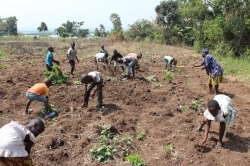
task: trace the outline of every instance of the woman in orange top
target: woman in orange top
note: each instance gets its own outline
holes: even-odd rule
[[[48,89],[52,84],[52,80],[49,78],[48,78],[43,82],[45,83],[38,83],[33,86],[34,87],[29,88],[27,92],[26,91],[26,96],[28,99],[25,112],[22,114],[27,115],[33,111],[28,109],[32,101],[35,100],[39,101],[44,103],[45,111],[45,118],[48,118],[55,115],[55,112],[49,113],[48,110],[48,103],[49,89]]]

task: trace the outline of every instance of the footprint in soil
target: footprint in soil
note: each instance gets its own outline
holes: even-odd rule
[[[194,146],[196,150],[203,153],[207,153],[211,151],[213,149],[203,146],[201,146],[197,144]]]

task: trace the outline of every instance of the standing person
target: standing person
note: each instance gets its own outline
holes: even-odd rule
[[[48,50],[49,51],[46,57],[46,67],[48,71],[52,71],[52,70],[53,63],[51,62],[57,63],[55,64],[60,65],[59,61],[55,60],[54,60],[53,56],[54,48],[53,47],[49,47]]]
[[[31,148],[35,142],[35,138],[44,131],[45,127],[43,121],[40,119],[32,119],[27,125],[23,125],[17,122],[13,121],[8,124],[4,125],[0,130],[0,166],[35,166],[30,158],[30,154]]]
[[[132,67],[132,74],[134,78],[135,76],[135,66],[138,62],[138,59],[142,58],[140,57],[142,56],[138,54],[137,57],[129,56],[128,56],[118,59],[118,63],[124,63],[126,66],[126,78],[122,79],[125,80],[127,80],[130,76],[130,70]]]
[[[165,70],[166,71],[168,71],[168,63],[169,65],[169,70],[172,71],[172,66],[173,64],[176,68],[177,63],[177,59],[176,61],[173,57],[169,56],[164,56]]]
[[[103,64],[108,65],[108,53],[97,53],[95,56],[95,57],[94,61],[96,66],[97,66],[97,72],[98,70],[98,64],[101,63],[105,63]]]
[[[123,56],[119,53],[118,53],[116,49],[114,49],[112,57],[109,63],[110,64],[114,59],[114,72],[116,72],[116,68],[118,64],[118,60],[119,58],[123,58]],[[124,73],[124,68],[123,64],[120,63],[120,66],[122,69]]]
[[[214,99],[209,101],[207,107],[209,108],[204,112],[204,116],[205,118],[198,128],[197,131],[199,132],[201,131],[203,126],[206,124],[205,133],[204,139],[199,142],[199,146],[200,145],[204,144],[207,140],[207,139],[211,124],[211,121],[220,122],[219,136],[219,140],[216,146],[216,148],[220,148],[223,146],[222,142],[223,134],[224,136],[226,135],[227,127],[229,127],[233,126],[235,118],[238,116],[236,111],[234,108],[232,101],[228,96],[221,94],[214,96]]]
[[[49,113],[48,109],[49,97],[48,99],[49,93],[49,89],[48,89],[52,84],[52,80],[50,78],[46,78],[48,79],[45,79],[44,83],[38,83],[33,86],[34,87],[29,88],[27,92],[26,91],[26,96],[28,99],[26,106],[26,109],[23,115],[27,115],[33,111],[28,109],[32,101],[36,100],[44,103],[45,111],[45,118],[47,118],[51,117],[55,115],[55,112],[53,112]]]
[[[67,58],[69,61],[71,68],[71,78],[75,77],[74,76],[73,71],[74,73],[75,65],[75,61],[76,59],[79,64],[79,61],[77,57],[77,50],[75,48],[75,44],[73,41],[71,44],[71,49],[70,47],[67,53]]]
[[[90,97],[94,97],[97,91],[98,95],[98,105],[95,107],[100,108],[102,108],[103,102],[102,88],[103,86],[103,77],[100,72],[96,71],[94,71],[87,74],[83,74],[81,78],[81,81],[85,86],[84,94],[83,103],[81,107],[88,107],[89,96]],[[90,94],[91,90],[96,86],[97,86],[95,90]]]
[[[195,65],[192,67],[199,67],[204,66],[201,70],[206,69],[207,73],[209,76],[208,82],[209,86],[209,93],[212,93],[212,86],[216,87],[215,88],[215,95],[219,94],[219,89],[218,91],[219,85],[222,81],[223,77],[223,69],[219,64],[214,57],[210,55],[208,50],[204,49],[202,51],[202,57],[204,58],[201,64],[199,65]]]
[[[101,45],[101,48],[100,53],[106,53],[104,54],[109,53],[104,49],[104,45]]]

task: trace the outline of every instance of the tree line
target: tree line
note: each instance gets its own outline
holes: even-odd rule
[[[104,25],[100,24],[99,28],[96,28],[94,33],[96,37],[105,38],[109,38],[113,40],[126,40],[141,41],[146,40],[156,42],[162,44],[167,44],[172,45],[183,44],[191,46],[197,51],[202,48],[206,48],[215,50],[223,55],[232,55],[236,56],[245,55],[249,56],[250,54],[250,7],[250,0],[169,0],[165,0],[155,7],[156,17],[152,20],[140,19],[129,25],[128,30],[123,30],[122,25],[121,17],[116,13],[111,14],[110,19],[113,25],[112,31],[106,31]],[[85,37],[89,34],[89,30],[81,28],[85,22],[68,21],[60,26],[54,31],[61,37]],[[17,35],[16,17],[10,17],[5,19],[0,19],[0,35]],[[47,26],[43,21],[38,28],[39,33],[40,32],[49,30]]]

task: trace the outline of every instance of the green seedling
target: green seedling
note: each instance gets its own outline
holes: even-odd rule
[[[132,162],[132,166],[145,166],[145,163],[142,158],[140,158],[138,154],[134,154],[126,156],[126,160],[130,162],[131,164]]]
[[[132,137],[129,136],[125,134],[122,138],[121,141],[126,144],[131,144],[132,142]]]
[[[146,78],[146,80],[151,81],[156,81],[156,78],[154,76],[150,76]]]
[[[93,160],[97,160],[101,162],[107,161],[116,151],[117,153],[117,150],[113,147],[110,145],[109,146],[105,145],[101,145],[101,147],[100,148],[96,148],[96,147],[90,149],[90,153],[91,152],[93,156],[92,158]]]
[[[55,112],[57,115],[60,111],[60,108],[55,108],[55,106],[51,104],[49,104],[48,110],[51,114],[51,112]],[[42,107],[40,111],[38,111],[38,115],[41,117],[44,117],[45,115],[45,107]]]
[[[178,68],[178,72],[181,73],[183,72],[183,68]]]
[[[31,63],[31,66],[34,66],[35,64],[35,62],[33,60]]]
[[[8,65],[4,64],[1,66],[1,69],[7,69]]]
[[[60,69],[57,65],[54,65],[52,68],[53,71],[46,71],[44,72],[44,76],[47,78],[51,78],[53,82],[53,84],[59,84],[66,83],[67,81],[67,76],[62,73]]]
[[[164,149],[169,151],[173,151],[174,149],[172,144],[170,144],[165,147],[164,148]]]
[[[104,125],[103,127],[102,125],[102,130],[101,134],[104,138],[105,137],[109,139],[113,138],[113,133],[111,131],[111,126],[108,126]]]
[[[76,80],[75,82],[74,80],[74,84],[77,85],[81,85],[82,84],[81,81]]]
[[[164,87],[163,86],[162,84],[155,84],[155,87],[160,88]]]
[[[136,134],[136,139],[139,140],[143,140],[145,138],[146,134],[144,132],[140,132]]]
[[[164,80],[170,80],[171,78],[171,73],[169,72],[168,71],[165,75]]]
[[[196,111],[197,111],[199,107],[203,105],[204,103],[203,99],[202,99],[200,100],[199,100],[194,104],[191,106],[192,109]]]
[[[186,112],[188,112],[189,108],[186,106],[184,106],[180,105],[180,108]]]

